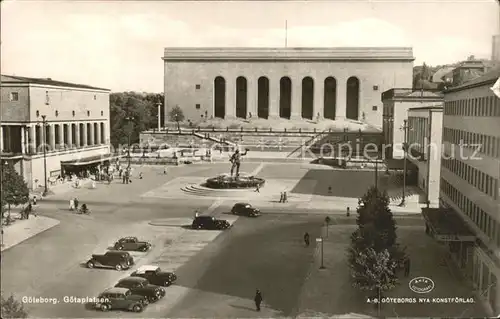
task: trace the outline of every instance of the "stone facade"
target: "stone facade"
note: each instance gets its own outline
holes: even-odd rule
[[[166,48],[164,54],[164,84],[166,115],[166,121],[176,120],[169,118],[169,111],[177,105],[182,109],[186,119],[194,122],[208,118],[237,118],[302,119],[351,119],[366,122],[378,127],[382,127],[382,111],[380,97],[381,92],[393,87],[412,87],[413,59],[412,48],[241,48]]]
[[[0,128],[0,147],[2,160],[10,160],[23,175],[31,188],[38,183],[43,185],[44,177],[43,149],[46,145],[47,177],[61,175],[62,167],[61,162],[82,159],[93,156],[108,154],[110,150],[109,113],[109,90],[55,81],[48,79],[37,79],[9,76],[2,76],[1,101],[2,105],[1,112],[2,120]]]

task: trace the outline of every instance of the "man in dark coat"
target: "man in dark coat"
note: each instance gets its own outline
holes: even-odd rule
[[[409,257],[406,257],[404,261],[404,273],[405,277],[408,277],[410,273],[410,261]]]
[[[310,235],[306,232],[304,235],[304,242],[307,248],[308,246],[309,248],[310,242]]]
[[[256,307],[256,311],[260,311],[262,309],[260,308],[263,298],[261,292],[257,288],[254,300],[255,302]]]

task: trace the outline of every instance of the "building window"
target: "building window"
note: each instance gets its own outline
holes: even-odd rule
[[[198,90],[202,87],[201,86],[200,84],[196,84],[195,86],[196,90]]]
[[[87,115],[90,116],[90,111],[87,111]]]
[[[105,112],[101,111],[101,116],[104,116],[104,113]]]
[[[378,107],[377,109],[377,106],[372,106],[372,111],[377,111]]]
[[[17,92],[11,92],[10,95],[10,101],[18,101],[19,99],[19,93]]]
[[[374,85],[373,88],[374,91],[378,91],[379,88],[378,85]]]
[[[49,92],[48,91],[44,92],[46,93],[45,98],[45,104],[48,105],[50,104]]]
[[[75,111],[73,109],[72,114],[73,118],[75,115]]]
[[[39,117],[40,115],[40,113],[37,109],[36,113],[36,117]]]
[[[201,105],[200,104],[196,104],[195,108],[196,106],[196,109],[200,109],[201,107]]]
[[[55,114],[56,118],[59,114],[59,113],[56,109]]]

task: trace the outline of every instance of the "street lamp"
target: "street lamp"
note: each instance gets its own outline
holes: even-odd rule
[[[157,110],[157,114],[158,120],[157,118],[158,131],[161,131],[161,107],[162,103],[160,102],[159,102],[157,104],[158,109]]]
[[[325,269],[324,264],[324,241],[323,237],[318,237],[320,238],[316,238],[316,242],[321,243],[321,264],[320,269]]]
[[[47,173],[46,151],[46,128],[48,125],[46,119],[46,115],[42,115],[42,125],[40,126],[40,122],[36,125],[41,127],[42,132],[43,157],[44,165],[44,189],[43,196],[45,196],[48,194]]]
[[[129,131],[128,134],[128,147],[127,151],[128,157],[128,165],[127,169],[129,170],[131,165],[130,146],[131,148],[131,136],[132,132],[131,121],[134,120],[134,117],[133,117],[130,116],[125,118],[126,121],[127,119]]]

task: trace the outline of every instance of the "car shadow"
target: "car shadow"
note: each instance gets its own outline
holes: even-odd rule
[[[193,230],[192,226],[190,225],[182,225],[181,228],[186,229]]]
[[[90,302],[88,302],[84,304],[84,308],[87,310],[92,311],[97,311],[97,310],[94,305],[94,303]]]
[[[81,262],[79,263],[80,267],[84,268],[89,269],[87,266],[87,262],[85,261],[86,262]]]
[[[240,309],[252,311],[256,311],[256,309],[251,307],[246,306],[234,305],[229,305],[232,307],[238,309]]]

